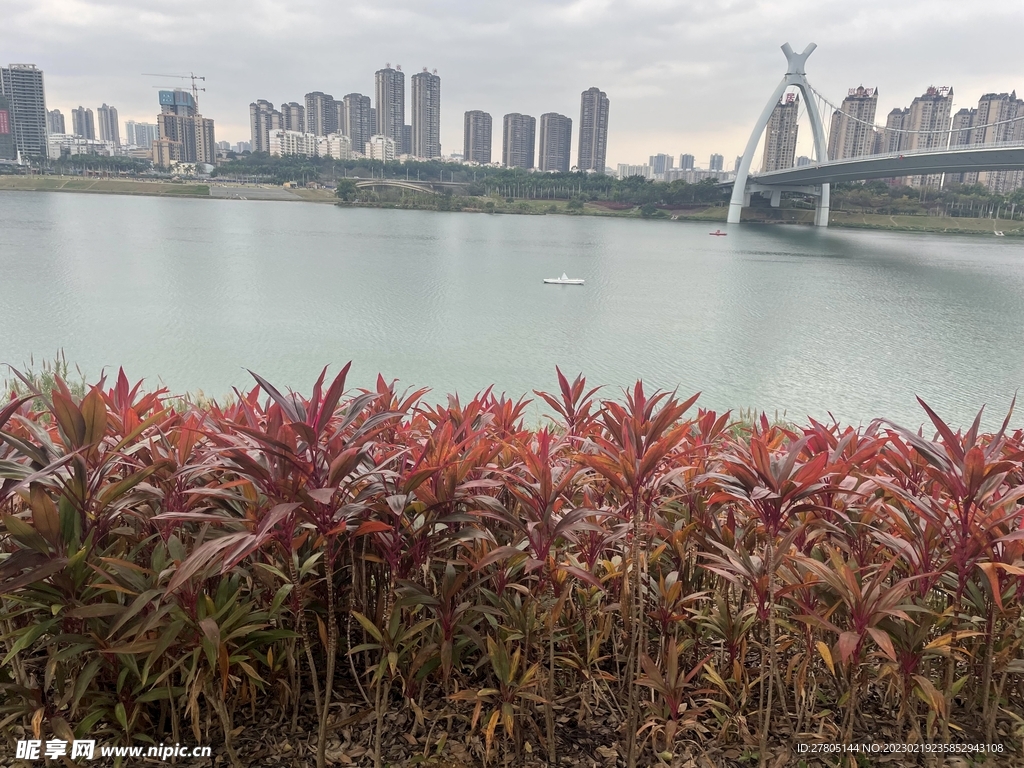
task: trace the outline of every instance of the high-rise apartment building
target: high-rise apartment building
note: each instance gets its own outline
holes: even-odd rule
[[[303,133],[306,129],[305,112],[305,106],[296,102],[282,103],[280,108],[281,118],[281,128],[285,130]]]
[[[17,150],[15,142],[13,119],[10,102],[6,96],[0,94],[0,161],[5,162],[11,162],[17,160]]]
[[[787,93],[775,107],[767,124],[762,162],[762,172],[769,172],[793,167],[798,133],[799,97],[796,93]]]
[[[47,111],[47,129],[49,134],[65,134],[65,118],[59,109],[56,109]]]
[[[679,168],[684,171],[689,170],[693,170],[695,161],[693,154],[681,154],[679,161]]]
[[[399,154],[410,155],[412,154],[412,126],[408,124],[402,126],[401,138],[400,142],[396,142],[396,150]]]
[[[46,157],[48,153],[47,134],[47,115],[43,77],[43,72],[32,64],[12,64],[5,68],[0,68],[0,94],[6,96],[9,103],[9,111],[13,121],[13,131],[16,148],[24,158],[32,157],[37,158]]]
[[[411,77],[411,115],[412,141],[411,154],[421,159],[432,159],[441,157],[440,140],[440,76],[425,69]]]
[[[929,87],[922,96],[916,97],[907,109],[894,109],[888,114],[885,126],[878,149],[883,152],[892,153],[932,149],[944,149],[949,145],[951,123],[952,87]],[[932,174],[925,176],[898,177],[888,180],[890,184],[898,185],[923,186],[937,188],[941,181],[941,174]]]
[[[490,114],[479,110],[465,111],[464,122],[464,159],[468,162],[474,162],[486,164],[491,162],[492,148],[492,118]]]
[[[92,110],[80,106],[72,111],[73,134],[79,137],[89,139],[96,139],[96,135],[94,115]]]
[[[375,74],[375,98],[376,108],[375,135],[385,136],[393,139],[396,143],[401,140],[402,128],[405,124],[405,78],[400,66],[393,69],[388,63],[385,68],[378,70]]]
[[[976,145],[996,143],[1009,143],[1024,144],[1024,101],[1020,100],[1014,91],[1010,93],[985,93],[979,100],[977,109],[970,110],[971,116],[968,132],[964,130],[962,113],[966,110],[958,111],[959,123],[955,117],[950,144],[962,139],[966,132],[967,144]],[[1020,187],[1024,174],[1020,171],[985,171],[963,174],[962,182],[966,184],[981,184],[994,194],[1006,194]]]
[[[581,171],[591,170],[601,174],[605,173],[609,108],[609,100],[606,94],[594,86],[581,94],[580,133],[577,169]]]
[[[115,147],[120,145],[120,138],[118,114],[116,108],[109,106],[104,103],[97,111],[96,115],[97,119],[97,127],[98,137],[100,140],[112,142]]]
[[[951,124],[951,109],[953,98],[953,89],[948,87],[929,87],[924,94],[913,100],[903,121],[903,132],[899,150],[904,151],[917,151],[931,149],[944,149],[948,147],[949,135]],[[923,186],[938,189],[941,183],[941,174],[931,174],[926,176],[916,176],[906,177],[905,183],[915,187]]]
[[[269,140],[270,131],[274,130],[283,129],[283,114],[276,110],[271,102],[262,99],[249,104],[251,140],[252,152],[260,152],[269,153],[270,149]]]
[[[872,147],[870,154],[882,154],[885,149],[885,130],[877,127],[873,130]]]
[[[900,151],[905,140],[904,125],[910,109],[893,108],[887,116],[885,128],[882,132],[879,150],[883,153],[895,153]]]
[[[335,134],[344,134],[344,127],[347,121],[346,106],[343,98],[333,102],[335,117],[334,115]]]
[[[1024,107],[1014,91],[1010,93],[989,93],[982,96],[979,100],[972,126],[970,143],[974,145],[1013,141],[1018,129],[1018,123],[1023,122],[1017,118],[1023,114]]]
[[[572,124],[571,118],[555,113],[545,113],[540,116],[539,136],[538,167],[540,171],[546,171],[568,173],[570,168]],[[602,158],[601,163],[601,173],[605,172]]]
[[[674,167],[674,156],[663,154],[658,154],[649,157],[649,164],[651,171],[654,175],[662,175]]]
[[[198,163],[213,164],[216,157],[216,147],[214,127],[214,121],[199,115],[187,117],[170,114],[158,115],[158,125],[160,137],[153,145],[154,157],[156,157],[156,146],[162,141],[180,144],[177,160],[187,163]]]
[[[153,143],[158,137],[158,130],[156,124],[139,123],[135,121],[126,121],[125,126],[125,135],[126,141],[129,146],[135,146],[141,148],[151,148]]]
[[[949,144],[950,148],[957,147],[972,145],[972,128],[976,123],[977,109],[966,108],[962,108],[952,117],[950,140]]]
[[[375,131],[371,111],[371,101],[369,97],[358,93],[350,93],[343,97],[342,103],[345,109],[345,118],[344,123],[339,130],[350,138],[352,147],[357,151],[361,152]]]
[[[901,149],[915,150],[941,148],[947,148],[951,117],[951,107],[953,99],[953,89],[946,87],[939,88],[929,87],[923,95],[915,98],[912,102],[904,122],[906,141]]]
[[[963,108],[952,116],[949,148],[966,147],[972,144],[972,126],[976,125],[977,109]],[[945,183],[964,183],[966,177],[973,177],[974,174],[945,174]]]
[[[874,124],[878,95],[877,89],[860,86],[849,91],[839,110],[833,113],[830,128],[828,146],[828,159],[833,160],[846,159],[871,154],[874,147]]]
[[[712,153],[710,157],[709,162],[709,171],[720,171],[724,170],[724,155]]]
[[[216,143],[213,119],[203,118],[191,93],[179,89],[158,91],[161,113],[157,116],[159,138],[153,145],[154,163],[163,166],[169,165],[169,161],[177,160],[182,162],[213,164],[216,157]]]
[[[337,119],[337,112],[335,108],[335,101],[332,95],[321,92],[313,92],[305,94],[305,125],[307,132],[320,136],[324,136],[337,132],[339,127],[336,123]]]
[[[517,167],[527,169],[533,168],[535,163],[536,129],[536,118],[531,116],[518,113],[510,113],[503,116],[503,131],[502,162],[505,167]]]

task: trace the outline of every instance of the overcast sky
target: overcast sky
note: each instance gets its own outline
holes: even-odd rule
[[[930,85],[955,87],[955,107],[975,106],[981,93],[1024,88],[1024,69],[1020,55],[1024,2],[981,3],[958,0],[616,0],[386,0],[378,3],[365,0],[0,0],[0,63],[34,63],[44,71],[48,108],[60,108],[70,125],[70,109],[80,104],[94,108],[105,102],[118,108],[122,124],[128,118],[152,123],[158,109],[155,85],[176,85],[178,81],[144,77],[142,73],[201,74],[207,77],[201,112],[215,119],[217,140],[249,140],[248,103],[257,99],[302,102],[304,93],[320,89],[338,98],[353,91],[373,95],[373,72],[388,63],[402,66],[408,77],[426,65],[442,77],[441,151],[462,151],[463,111],[481,108],[494,116],[494,156],[500,158],[502,114],[560,112],[574,119],[574,156],[582,90],[598,85],[610,98],[608,164],[645,162],[650,154],[691,152],[704,168],[712,151],[724,154],[728,169],[746,141],[752,124],[786,67],[779,46],[788,41],[799,51],[811,40],[819,45],[806,66],[811,83],[837,103],[851,86],[879,87],[878,123],[892,107],[903,107]],[[809,150],[809,130],[801,129],[801,145]]]

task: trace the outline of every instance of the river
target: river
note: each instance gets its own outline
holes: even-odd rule
[[[308,392],[321,367],[353,361],[352,383],[369,386],[379,372],[410,386],[429,386],[438,401],[454,390],[465,397],[489,385],[518,397],[536,388],[556,390],[555,365],[571,376],[581,371],[610,398],[640,377],[648,386],[703,393],[699,403],[708,408],[757,408],[797,421],[829,415],[857,424],[879,416],[917,427],[925,417],[914,396],[919,395],[951,422],[965,425],[985,403],[988,427],[998,423],[1024,379],[1024,244],[1014,239],[755,225],[731,226],[727,237],[710,237],[708,224],[571,216],[496,215],[348,208],[314,204],[0,191],[0,361],[18,366],[63,352],[91,378],[123,365],[131,378],[219,397],[251,384],[246,367],[279,385]],[[541,284],[563,272],[587,280],[584,287]]]

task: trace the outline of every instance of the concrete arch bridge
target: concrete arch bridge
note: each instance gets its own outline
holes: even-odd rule
[[[441,194],[447,190],[456,193],[463,192],[469,184],[453,182],[430,181],[380,178],[356,180],[355,186],[359,189],[377,189],[394,188],[423,193],[434,194]]]

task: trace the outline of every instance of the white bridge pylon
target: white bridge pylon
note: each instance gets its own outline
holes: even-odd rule
[[[783,78],[768,101],[753,130],[739,164],[730,202],[727,219],[727,223],[740,223],[742,207],[749,205],[751,192],[764,191],[749,182],[749,173],[754,154],[773,111],[789,87],[797,87],[803,95],[813,134],[816,158],[818,163],[828,162],[827,147],[823,122],[805,73],[805,64],[808,57],[817,47],[815,43],[809,43],[802,53],[796,53],[787,42],[781,47],[787,59],[787,70]],[[824,183],[810,188],[795,189],[791,191],[811,192],[819,197],[815,220],[815,226],[828,227],[830,184]],[[772,197],[772,205],[778,205],[782,188],[774,187],[770,190]]]

